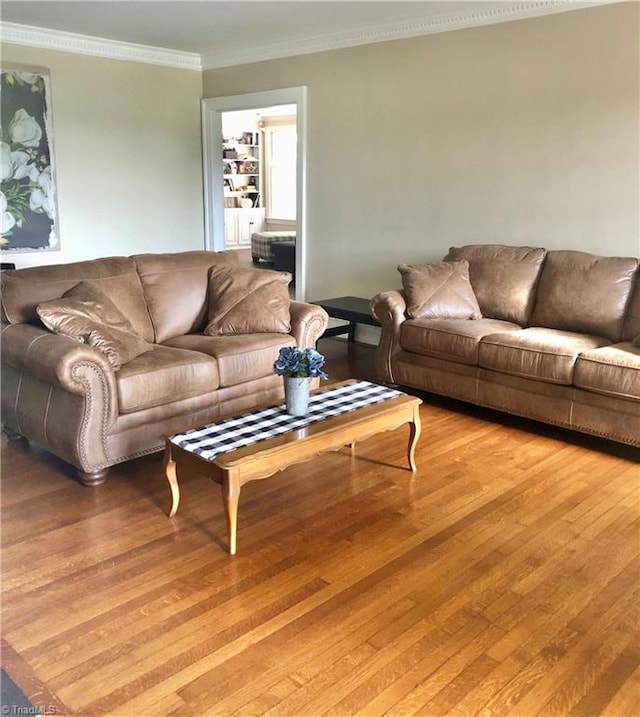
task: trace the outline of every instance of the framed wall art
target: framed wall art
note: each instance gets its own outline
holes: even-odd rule
[[[0,248],[3,252],[14,251],[59,250],[59,232],[51,103],[50,73],[47,69],[20,65],[4,66],[0,67],[0,96],[1,118],[0,159]]]

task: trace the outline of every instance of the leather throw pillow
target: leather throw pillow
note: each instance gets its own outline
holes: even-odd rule
[[[460,261],[428,263],[412,265],[402,264],[398,266],[406,299],[408,315],[412,318],[478,319],[482,317],[477,300],[469,279],[469,263],[465,260]]]
[[[103,352],[114,370],[118,370],[121,366],[154,347],[140,337],[135,331],[129,321],[99,287],[91,282],[81,282],[65,293],[62,298],[44,302],[38,305],[37,312],[42,322],[49,330],[69,337],[94,347]]]
[[[257,269],[247,269],[231,265],[220,264],[212,267],[209,274],[208,323],[204,330],[204,335],[219,335],[265,333],[290,333],[290,302],[288,287],[292,277],[291,273]]]

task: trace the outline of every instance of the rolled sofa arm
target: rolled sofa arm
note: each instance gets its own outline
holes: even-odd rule
[[[375,368],[378,379],[388,383],[394,383],[392,367],[392,358],[400,349],[399,339],[401,326],[406,318],[406,304],[404,296],[401,291],[388,291],[377,294],[370,300],[370,310],[372,314],[381,324],[381,337],[375,355]]]
[[[116,392],[115,374],[104,354],[96,349],[78,341],[51,332],[31,324],[10,324],[2,323],[2,362],[6,363],[31,374],[45,382],[58,386],[72,393],[85,394],[84,373],[88,364],[95,364],[95,371],[104,374],[104,379],[115,396]]]
[[[69,338],[57,335],[35,325],[2,323],[2,421],[3,425],[48,449],[53,453],[85,472],[92,472],[108,463],[105,435],[117,417],[118,407],[116,383],[114,371],[102,353],[98,350]]]
[[[328,314],[322,307],[308,303],[292,301],[290,304],[291,328],[291,333],[295,338],[298,348],[313,348],[320,337],[324,332],[328,323]]]

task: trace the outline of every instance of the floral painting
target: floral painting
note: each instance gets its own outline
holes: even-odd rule
[[[52,125],[50,110],[50,91],[49,72],[40,68],[0,69],[1,130],[0,134],[0,247],[3,251],[12,250],[22,251],[59,249]]]

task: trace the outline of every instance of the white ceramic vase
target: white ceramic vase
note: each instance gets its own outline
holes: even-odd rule
[[[289,415],[296,416],[303,416],[307,414],[308,410],[311,377],[290,377],[284,376],[284,382],[286,411]]]

